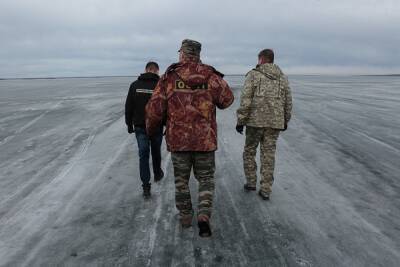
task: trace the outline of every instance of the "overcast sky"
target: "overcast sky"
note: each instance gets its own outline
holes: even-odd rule
[[[132,0],[0,0],[0,78],[9,77],[87,76],[98,75],[135,75],[143,71],[144,64],[151,59],[159,62],[162,72],[170,64],[177,61],[177,51],[183,38],[191,38],[202,42],[202,59],[204,63],[213,65],[222,72],[228,74],[238,74],[245,73],[256,64],[257,54],[262,48],[273,48],[276,54],[276,62],[285,72],[295,74],[347,74],[400,73],[400,0],[286,0],[208,1],[170,0],[160,1],[144,0],[140,1]]]

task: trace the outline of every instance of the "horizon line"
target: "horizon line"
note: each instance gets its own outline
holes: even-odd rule
[[[140,75],[95,75],[91,76],[65,76],[43,77],[14,77],[0,78],[0,80],[35,80],[66,79],[80,79],[99,78],[103,78],[124,77],[137,77]],[[332,74],[319,74],[315,73],[317,74],[288,74],[288,76],[294,76],[292,75],[299,76],[400,76],[400,72],[399,74],[394,73],[390,74]],[[226,74],[223,76],[244,76],[247,74]]]

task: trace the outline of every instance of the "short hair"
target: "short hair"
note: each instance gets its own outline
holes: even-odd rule
[[[147,70],[151,68],[155,68],[153,69],[159,70],[159,65],[155,62],[151,61],[147,63],[145,67],[146,71]]]
[[[258,59],[259,58],[263,57],[264,58],[270,63],[274,63],[274,53],[272,49],[265,49],[261,51],[260,51],[258,55]]]

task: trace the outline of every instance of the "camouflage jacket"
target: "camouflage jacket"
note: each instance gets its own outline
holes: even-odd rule
[[[148,134],[152,135],[163,120],[166,120],[166,135],[167,149],[172,152],[183,151],[215,151],[217,148],[217,136],[216,107],[224,109],[230,106],[234,100],[234,96],[227,83],[222,79],[223,75],[210,66],[203,64],[198,60],[187,60],[183,62],[174,64],[169,67],[158,83],[152,96],[146,107],[146,126]]]
[[[240,106],[237,112],[237,120],[238,125],[245,125],[255,127],[265,127],[277,129],[284,129],[291,117],[292,101],[291,92],[288,80],[281,70],[277,65],[266,63],[258,66],[247,74],[244,86],[241,93]]]

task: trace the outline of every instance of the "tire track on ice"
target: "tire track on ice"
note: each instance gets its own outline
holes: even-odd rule
[[[49,109],[45,111],[40,115],[22,127],[16,131],[15,130],[14,134],[8,136],[0,142],[0,146],[1,146],[7,143],[21,133],[33,125],[38,121],[41,119],[50,112],[56,109],[63,101],[58,101],[54,106]]]
[[[41,248],[51,232],[51,226],[61,222],[59,218],[64,219],[68,216],[69,212],[81,195],[86,192],[89,186],[98,181],[126,148],[128,137],[122,142],[113,156],[107,160],[102,168],[94,179],[83,179],[87,171],[87,167],[91,167],[91,163],[97,166],[100,160],[96,160],[94,163],[90,161],[92,157],[89,157],[85,160],[84,156],[90,151],[91,156],[99,154],[103,155],[114,147],[105,148],[103,140],[107,140],[113,137],[122,135],[122,131],[116,125],[123,123],[121,118],[112,124],[96,138],[92,135],[71,163],[63,168],[61,172],[38,192],[25,201],[16,213],[0,220],[0,238],[8,242],[0,242],[0,266],[4,261],[19,260],[16,255],[29,255],[25,262],[29,259],[33,260],[36,252]],[[99,146],[90,146],[98,141]],[[99,153],[98,149],[107,150]]]
[[[9,196],[2,200],[0,207],[0,222],[6,214],[10,213],[12,209],[15,209],[15,207],[9,207],[7,212],[2,213],[6,206],[10,206],[9,202],[16,198],[28,190],[28,191],[32,191],[36,187],[41,185],[40,181],[37,181],[37,179],[47,172],[54,165],[46,165],[37,173],[30,179],[28,183],[22,184],[16,188],[15,192],[14,192]],[[84,155],[92,142],[93,142],[95,135],[94,133],[90,133],[88,137],[82,144],[78,150],[74,155],[66,166],[62,169],[60,173],[51,180],[50,179],[50,183],[55,179],[59,179],[65,176]],[[72,140],[73,140],[81,134],[79,133],[74,136]],[[61,154],[52,161],[55,161],[63,155]],[[23,196],[22,200],[25,198]]]
[[[158,191],[156,209],[153,216],[155,221],[151,227],[149,231],[149,243],[148,260],[146,266],[151,266],[152,262],[152,257],[155,245],[155,241],[157,236],[157,232],[156,231],[161,214],[162,209],[161,200],[161,193],[159,189]],[[163,168],[164,170],[164,177],[168,177],[168,166],[170,162],[171,158],[171,154],[169,152],[165,160]]]
[[[56,220],[51,224],[55,225],[59,224],[65,221],[69,216],[72,212],[76,204],[80,200],[82,195],[90,189],[92,185],[96,184],[101,178],[104,178],[106,173],[121,155],[126,148],[130,137],[126,137],[126,138],[120,145],[115,153],[106,162],[93,180],[89,183],[80,187],[79,189],[73,196]],[[43,248],[47,241],[51,239],[51,232],[47,232],[35,246],[33,250],[29,254],[25,261],[23,262],[22,266],[31,266],[30,262],[34,260],[39,251]],[[58,177],[64,177],[68,172],[72,168],[68,168],[70,169],[65,173],[61,173]]]

